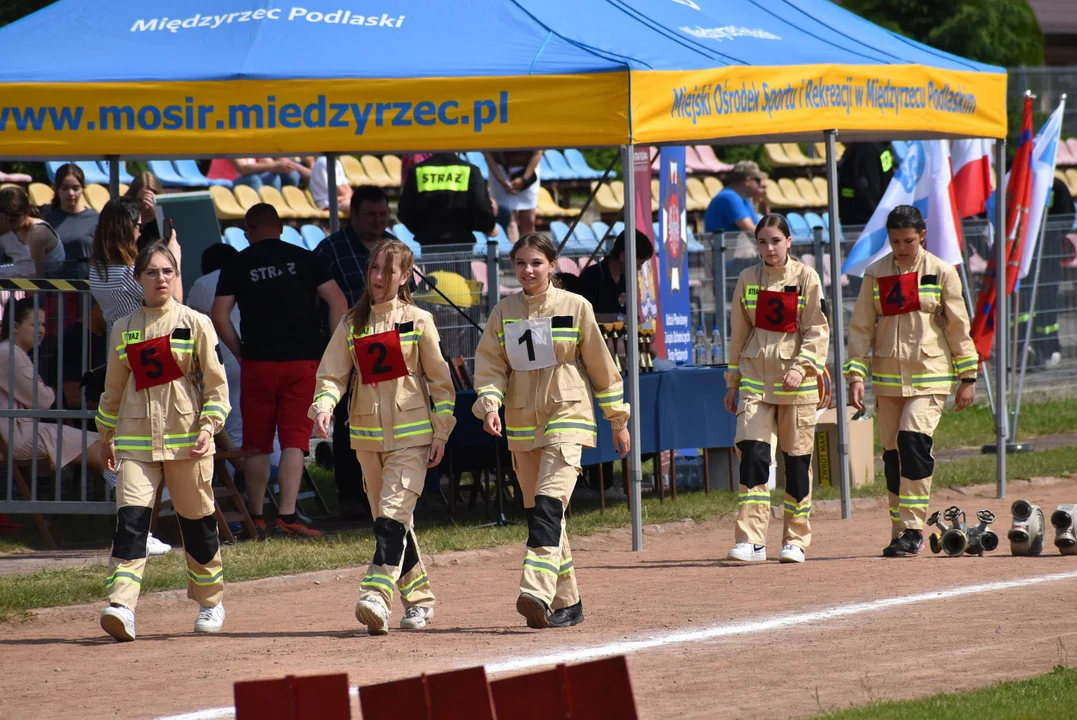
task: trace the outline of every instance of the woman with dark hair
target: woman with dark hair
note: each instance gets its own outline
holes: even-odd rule
[[[506,407],[505,430],[527,513],[529,532],[516,608],[531,628],[567,627],[583,622],[584,616],[563,516],[580,472],[582,447],[594,447],[597,433],[592,392],[613,430],[613,447],[623,457],[629,452],[631,439],[627,427],[630,408],[624,401],[623,382],[599,330],[591,304],[579,295],[559,289],[551,282],[558,254],[550,238],[533,232],[517,240],[510,254],[522,291],[503,299],[491,313],[478,346],[475,367],[475,385],[479,393],[472,412],[483,421],[486,433],[502,438],[500,406]]]
[[[140,248],[161,238],[161,230],[158,223],[156,212],[156,196],[163,193],[163,187],[157,177],[152,173],[144,171],[134,177],[124,197],[134,200],[138,203],[142,233],[139,240]]]
[[[742,270],[734,292],[724,406],[737,416],[735,446],[741,461],[734,548],[729,551],[726,558],[744,563],[766,561],[766,537],[770,514],[769,474],[773,458],[772,440],[776,434],[784,456],[785,488],[783,542],[778,561],[785,563],[803,563],[811,538],[810,522],[812,481],[811,466],[819,394],[818,379],[825,371],[830,329],[824,308],[822,286],[817,272],[790,256],[791,234],[785,218],[777,213],[764,216],[755,227],[756,244],[762,263]]]
[[[51,225],[42,219],[38,207],[32,204],[25,190],[18,186],[11,186],[0,189],[0,249],[15,262],[12,270],[4,274],[9,277],[43,277],[56,276],[62,271],[65,252],[59,237]]]
[[[217,352],[218,339],[209,318],[174,301],[173,285],[179,281],[178,262],[164,243],[157,242],[140,251],[134,263],[133,276],[143,290],[143,306],[116,323],[111,332],[104,393],[100,399],[96,420],[108,465],[117,472],[116,502],[117,520],[106,587],[109,604],[101,614],[101,628],[118,641],[131,641],[136,638],[134,612],[142,582],[152,508],[157,489],[164,481],[178,517],[186,555],[189,597],[201,606],[194,627],[194,632],[220,632],[224,622],[223,579],[212,483],[214,468],[214,437],[222,428],[229,411],[227,383]]]
[[[94,232],[97,225],[99,213],[87,204],[84,197],[85,177],[81,168],[72,162],[59,166],[56,171],[53,184],[54,196],[51,204],[43,207],[43,217],[54,228],[63,244],[66,256],[65,276],[70,278],[89,279],[89,259],[92,251]]]
[[[956,388],[955,409],[960,412],[974,401],[978,356],[970,335],[970,323],[963,299],[961,282],[954,267],[925,250],[926,224],[918,208],[904,204],[891,210],[886,223],[891,253],[868,266],[849,326],[848,359],[843,371],[849,383],[850,404],[861,411],[865,406],[865,382],[870,367],[889,501],[892,541],[883,551],[884,557],[903,557],[918,554],[922,546],[934,466],[932,437],[947,397]]]

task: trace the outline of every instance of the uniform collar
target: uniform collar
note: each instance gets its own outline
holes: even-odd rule
[[[159,317],[164,315],[171,311],[176,304],[172,296],[170,296],[163,305],[155,307],[144,305],[143,308],[144,314],[151,317]]]
[[[923,262],[926,256],[926,250],[921,246],[913,260],[907,267],[903,267],[898,261],[896,257],[892,257],[895,267],[902,272],[910,272],[918,268]]]
[[[533,295],[529,295],[523,293],[528,305],[540,305],[545,302],[547,298],[553,299],[557,290],[553,285],[552,279],[545,292]]]
[[[398,297],[396,296],[385,302],[372,304],[372,310],[376,313],[383,313],[390,312],[396,308],[398,304]]]
[[[782,266],[775,267],[767,265],[764,261],[762,264],[765,270],[768,275],[776,275],[781,276],[786,274],[791,267],[793,261],[792,257],[787,256],[786,261]]]

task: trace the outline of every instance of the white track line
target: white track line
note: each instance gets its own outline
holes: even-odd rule
[[[902,606],[1025,587],[1077,578],[1077,571],[1046,575],[960,587],[952,589],[843,605],[819,611],[786,615],[763,620],[755,620],[694,630],[681,631],[648,639],[577,648],[541,655],[524,656],[485,665],[487,675],[494,675],[565,663],[577,662],[618,655],[629,654],[672,645],[702,642],[733,636],[763,633],[778,629],[817,624],[825,621],[874,612]],[[158,718],[157,720],[219,720],[234,717],[234,708],[226,707]],[[353,697],[358,692],[354,686],[351,690]]]

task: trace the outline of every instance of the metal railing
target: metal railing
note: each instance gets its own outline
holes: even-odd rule
[[[1037,113],[1049,114],[1057,108],[1062,94],[1068,94],[1070,98],[1077,97],[1077,66],[1059,67],[1018,67],[1008,69],[1009,80],[1007,90],[1011,106],[1020,107],[1019,103],[1027,90],[1031,91],[1036,97],[1034,108]],[[1063,137],[1077,136],[1077,104],[1071,101],[1067,106],[1063,119],[1062,130]]]

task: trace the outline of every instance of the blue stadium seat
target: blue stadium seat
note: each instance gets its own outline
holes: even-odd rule
[[[417,242],[413,240],[403,240],[404,244],[408,246],[412,251],[416,259],[420,259],[422,256],[422,249],[421,245]]]
[[[406,243],[414,239],[413,233],[402,223],[398,223],[392,226],[391,231],[394,236]]]
[[[603,177],[603,171],[595,169],[589,166],[581,152],[578,149],[572,148],[564,150],[564,156],[570,167],[574,170],[578,177],[585,179],[597,179]]]
[[[826,230],[827,224],[819,214],[809,211],[804,214],[804,218],[810,228],[814,231],[815,228],[821,228]]]
[[[596,221],[591,224],[592,231],[598,241],[601,241],[609,231],[609,226],[607,223],[600,221]]]
[[[130,185],[134,179],[126,169],[126,163],[123,161],[119,161],[119,182],[121,183]],[[103,174],[109,177],[110,170],[108,161],[98,161],[97,164]]]
[[[107,173],[102,173],[100,169],[95,162],[89,161],[76,161],[75,164],[83,170],[85,177],[87,183],[99,183],[107,186],[109,182],[109,178]]]
[[[483,152],[471,151],[466,153],[466,160],[479,168],[484,179],[489,179],[489,169]]]
[[[224,242],[237,250],[241,251],[247,248],[249,243],[242,228],[232,226],[225,228],[224,235]]]
[[[624,231],[624,222],[619,220],[615,222],[615,223],[611,231],[611,234],[614,239]]]
[[[829,213],[827,212],[822,213],[821,218],[824,224],[824,229],[829,230]]]
[[[300,227],[300,232],[308,249],[314,250],[326,236],[325,232],[319,226],[311,224],[306,224]]]
[[[200,187],[199,183],[184,178],[178,174],[170,161],[166,160],[150,160],[148,163],[148,168],[158,179],[161,183],[163,187]]]
[[[301,247],[306,248],[306,246],[301,235],[295,228],[290,225],[284,225],[281,240],[287,243]]]
[[[172,161],[174,166],[179,175],[183,178],[196,183],[200,186],[207,187],[214,185],[218,185],[230,188],[234,185],[231,181],[222,179],[211,179],[205,176],[199,169],[196,162],[192,159]]]
[[[792,234],[794,238],[811,238],[811,228],[803,216],[798,213],[792,212],[786,213],[786,219],[789,225]]]
[[[589,179],[580,176],[569,164],[559,150],[550,149],[543,152],[543,158],[547,164],[557,175],[558,179],[564,180]]]
[[[697,240],[690,225],[686,227],[687,249],[689,253],[705,252],[706,248],[702,243]]]
[[[543,180],[556,181],[554,180],[568,179],[566,178],[562,178],[558,172],[550,163],[546,153],[544,153],[539,165],[540,175]]]
[[[594,243],[589,248],[579,234],[580,229],[586,226],[581,223],[572,234],[567,243],[565,243],[564,250],[569,251],[589,252],[594,249]],[[550,230],[556,244],[560,245],[569,235],[569,226],[562,221],[556,220],[550,222]],[[588,227],[587,231],[593,238],[593,234]]]

